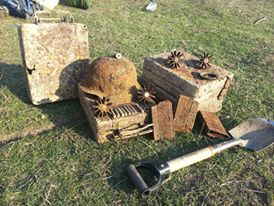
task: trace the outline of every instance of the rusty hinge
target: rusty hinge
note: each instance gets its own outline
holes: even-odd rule
[[[228,89],[232,82],[232,79],[231,78],[227,76],[226,82],[225,83],[223,87],[218,96],[218,100],[220,100],[224,98],[226,96]]]

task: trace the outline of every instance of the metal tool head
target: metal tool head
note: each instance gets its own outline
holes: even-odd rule
[[[140,162],[138,163],[129,165],[126,169],[126,171],[130,179],[140,194],[141,194],[142,198],[146,198],[150,195],[152,191],[157,190],[167,179],[169,173],[169,169],[167,165],[163,164],[159,167],[158,167],[153,164],[144,162]],[[143,178],[140,173],[140,169],[144,169],[150,172],[158,180],[153,185],[149,185]]]
[[[254,118],[246,121],[237,126],[229,131],[229,132],[235,139],[239,139],[243,140],[242,144],[239,146],[241,146],[254,151],[259,151],[268,147],[273,144],[274,140],[274,122],[272,121],[261,118]]]

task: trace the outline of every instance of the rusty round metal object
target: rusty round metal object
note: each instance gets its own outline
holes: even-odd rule
[[[89,67],[88,72],[84,79],[80,84],[80,87],[84,92],[95,95],[101,98],[108,97],[111,101],[113,105],[122,104],[130,102],[137,96],[137,92],[140,87],[139,83],[137,81],[137,73],[136,68],[131,61],[124,57],[117,58],[115,57],[102,57],[93,61],[93,63]]]
[[[156,95],[156,91],[152,88],[148,87],[143,87],[139,89],[138,92],[138,98],[140,102],[149,103],[149,102],[155,104],[155,101],[154,101],[156,98],[155,93]]]
[[[183,52],[178,52],[175,50],[171,52],[170,56],[168,56],[167,62],[169,65],[171,69],[178,68],[180,67],[180,61],[179,63],[180,58],[184,56]]]
[[[202,72],[198,75],[200,75],[201,79],[208,80],[214,80],[218,79],[219,76],[217,75],[219,74],[207,72]]]
[[[204,53],[204,54],[200,56],[199,63],[199,67],[202,69],[206,69],[211,67],[210,59],[211,59],[213,55],[211,55],[208,53]]]

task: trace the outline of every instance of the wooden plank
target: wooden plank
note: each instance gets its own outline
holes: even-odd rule
[[[161,101],[170,100],[172,103],[173,109],[173,113],[175,113],[176,105],[177,107],[178,98],[174,96],[171,96],[173,95],[166,92],[166,91],[161,88],[150,81],[143,77],[141,77],[140,81],[141,81],[143,85],[147,85],[152,87],[156,92],[156,94],[157,100]]]
[[[153,77],[157,78],[159,82],[163,81],[165,85],[167,81],[168,84],[170,84],[170,87],[176,87],[176,90],[177,88],[179,92],[185,91],[186,89],[185,87],[189,88],[187,89],[190,95],[191,93],[191,95],[195,94],[196,91],[197,93],[199,88],[192,86],[190,86],[187,82],[187,81],[182,80],[180,81],[171,79],[169,75],[162,75],[160,71],[162,70],[158,69],[159,71],[155,73],[150,71],[151,70],[146,69],[146,66],[143,71],[143,76]]]
[[[143,111],[141,107],[137,112],[131,115],[127,116],[121,116],[114,118],[97,118],[94,114],[91,102],[92,98],[82,91],[80,86],[79,89],[79,96],[82,107],[87,118],[94,138],[100,144],[107,142],[111,139],[122,139],[126,138],[133,137],[145,134],[152,133],[152,128],[146,128],[148,123],[152,123],[147,121],[149,115],[147,112]],[[119,137],[119,138],[115,134],[118,130],[123,131]],[[134,105],[136,104],[131,104]],[[131,130],[134,129],[136,130]]]
[[[144,70],[142,76],[158,85],[162,88],[168,92],[173,94],[174,96],[178,96],[182,94],[188,96],[195,98],[195,96],[198,91],[196,88],[192,88],[190,87],[186,84],[181,81],[181,82],[170,81],[170,79],[168,79],[168,76],[164,77],[164,78],[154,74],[146,70]]]
[[[180,96],[177,106],[175,114],[174,123],[174,130],[180,132],[191,132],[192,128],[193,128],[198,110],[199,103],[186,96]]]
[[[156,92],[156,95],[157,99],[162,101],[169,100],[173,102],[177,103],[176,97],[172,95],[173,94],[167,92],[158,86],[153,82],[152,82],[144,77],[143,75],[140,79],[140,80],[143,85],[152,87]]]
[[[182,79],[180,74],[178,74],[178,72],[167,67],[166,66],[164,62],[162,62],[165,58],[166,60],[168,55],[163,54],[163,57],[160,53],[159,58],[149,57],[145,58],[144,65],[144,71],[145,69],[155,74],[160,75],[163,77],[168,76],[172,79],[170,80],[177,82],[181,82],[182,84]],[[193,76],[189,73],[191,75],[186,75],[190,77],[188,78],[183,78],[184,82],[185,82],[190,85],[194,86],[192,87],[197,87],[197,85],[196,83],[192,77]]]
[[[173,116],[172,105],[171,101],[162,101],[164,102],[160,102],[159,104],[152,107],[152,114],[153,130],[154,138],[156,141],[166,139],[170,140],[173,139],[174,134],[173,125]]]
[[[210,137],[217,138],[222,138],[222,139],[230,137],[226,130],[222,124],[222,123],[216,114],[216,113],[211,112],[199,111],[198,116],[198,120],[202,123],[202,127],[205,134]]]

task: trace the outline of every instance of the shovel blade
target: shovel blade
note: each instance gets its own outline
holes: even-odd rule
[[[242,123],[229,131],[233,138],[237,139],[241,139],[243,140],[243,144],[239,145],[254,151],[259,151],[268,147],[273,144],[274,140],[274,122],[260,118],[253,118],[255,119],[250,119]]]

